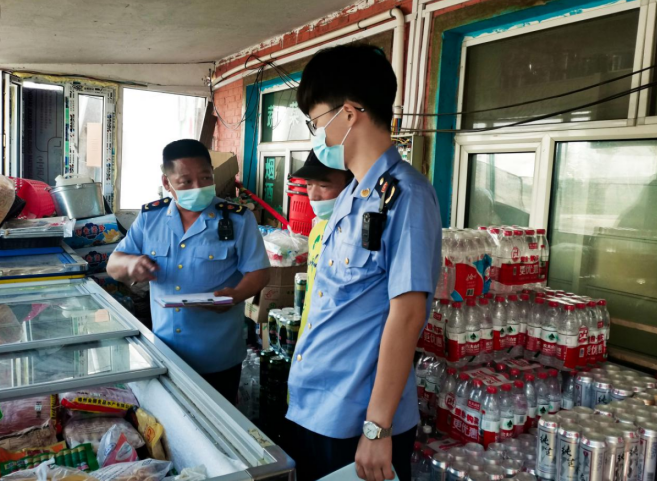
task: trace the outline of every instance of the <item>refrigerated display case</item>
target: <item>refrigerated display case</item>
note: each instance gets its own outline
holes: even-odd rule
[[[90,279],[67,280],[0,285],[0,402],[120,383],[129,385],[143,408],[155,416],[165,429],[165,447],[174,466],[180,472],[183,468],[205,465],[210,479],[221,481],[261,480],[292,481],[294,477],[294,462],[263,433],[208,384],[188,365],[108,294]]]

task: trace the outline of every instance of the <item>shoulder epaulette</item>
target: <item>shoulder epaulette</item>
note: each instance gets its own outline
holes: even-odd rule
[[[166,207],[170,204],[171,200],[171,199],[167,197],[167,198],[157,200],[149,203],[142,206],[141,212],[148,212],[161,209],[161,208]]]
[[[245,206],[229,202],[221,202],[217,204],[216,203],[215,207],[218,211],[222,212],[226,212],[235,214],[242,215],[248,210]]]
[[[397,180],[388,173],[384,173],[379,179],[376,184],[375,189],[379,194],[379,196],[385,195],[385,208],[390,209],[399,196],[400,192]]]

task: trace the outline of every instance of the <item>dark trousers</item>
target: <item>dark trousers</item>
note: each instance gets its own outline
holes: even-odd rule
[[[235,406],[237,404],[238,390],[241,376],[242,364],[240,363],[235,366],[226,370],[214,373],[202,374],[201,375],[209,384]]]
[[[288,434],[283,447],[296,463],[297,469],[297,481],[314,481],[354,462],[360,436],[346,439],[337,439],[324,436],[308,430],[294,423],[287,421]],[[411,459],[415,438],[415,428],[406,432],[392,437],[392,461],[394,470],[401,481],[411,481]]]

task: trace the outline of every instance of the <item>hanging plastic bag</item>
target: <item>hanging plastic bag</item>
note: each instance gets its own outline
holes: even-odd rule
[[[308,255],[308,237],[281,230],[277,230],[269,234],[263,238],[271,266],[276,267],[286,267],[306,264]]]

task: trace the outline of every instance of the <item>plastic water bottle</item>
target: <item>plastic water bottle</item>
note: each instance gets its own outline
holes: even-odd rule
[[[542,348],[542,321],[545,309],[545,299],[541,297],[536,297],[532,306],[528,320],[527,335],[527,340],[525,346],[524,358],[531,361],[535,360],[540,356]]]
[[[514,417],[513,421],[514,425],[514,438],[525,432],[525,427],[527,423],[528,415],[529,411],[526,393],[525,392],[524,382],[520,380],[514,381],[512,391],[514,403]]]
[[[480,435],[483,446],[487,449],[489,445],[494,442],[499,442],[500,438],[500,408],[498,398],[498,392],[496,387],[492,386],[488,386],[482,404],[482,418],[480,431]]]
[[[559,371],[555,369],[549,369],[548,372],[548,377],[546,383],[548,389],[549,395],[549,414],[556,414],[561,408],[561,384],[559,381]]]
[[[468,361],[465,357],[465,341],[466,323],[461,302],[453,302],[451,316],[447,325],[447,361],[458,367],[462,367]]]
[[[422,452],[422,459],[419,466],[417,473],[417,481],[431,481],[432,464],[431,462],[434,451],[429,448],[425,448]]]
[[[526,256],[524,260],[526,270],[529,280],[524,286],[528,288],[539,287],[537,284],[539,280],[540,263],[540,252],[538,244],[538,238],[534,229],[526,229],[525,234]]]
[[[508,296],[506,307],[506,317],[507,323],[506,342],[506,346],[507,357],[514,358],[520,357],[524,354],[524,349],[520,342],[520,313],[518,303],[518,295],[512,294]]]
[[[470,391],[465,413],[465,420],[463,432],[464,435],[463,442],[479,442],[479,432],[481,421],[481,409],[484,393],[483,381],[479,379],[472,380],[473,387]]]
[[[528,293],[522,293],[519,297],[519,301],[517,305],[519,317],[519,334],[518,345],[522,346],[523,350],[523,357],[524,355],[524,351],[527,344],[527,331],[531,314],[531,310],[530,297]]]
[[[593,366],[597,363],[598,355],[597,351],[598,349],[598,340],[601,328],[604,326],[604,322],[599,317],[599,312],[597,309],[597,302],[592,300],[587,303],[587,312],[589,316],[588,325],[587,323],[589,339],[587,350],[587,364]]]
[[[518,292],[529,285],[524,283],[523,279],[529,280],[531,278],[525,274],[526,270],[522,264],[524,264],[524,260],[528,259],[528,252],[525,237],[525,232],[520,229],[513,229],[513,236],[514,249],[512,252],[512,259],[517,268],[513,270],[516,275],[511,291],[514,292]]]
[[[537,417],[540,418],[548,414],[550,410],[550,391],[547,385],[547,380],[548,376],[547,372],[538,372],[538,377],[535,381],[537,404]]]
[[[529,428],[533,428],[537,427],[538,419],[538,402],[535,381],[535,376],[528,372],[524,377],[524,390],[527,401],[528,411],[528,419],[526,424],[525,431],[527,432]]]
[[[557,349],[554,361],[554,366],[558,369],[573,369],[577,366],[579,357],[579,345],[580,319],[575,312],[575,305],[568,303],[563,303],[561,317],[558,326],[558,336]]]
[[[537,237],[539,252],[539,275],[537,284],[541,287],[545,288],[547,284],[547,275],[549,263],[549,257],[550,251],[545,229],[537,229]]]
[[[250,383],[251,397],[252,402],[251,406],[251,410],[252,419],[258,419],[260,415],[260,359],[259,355],[254,353],[252,359],[252,375]]]
[[[602,322],[601,333],[600,331],[598,339],[597,362],[603,362],[607,360],[607,345],[610,333],[610,315],[607,308],[607,302],[604,298],[597,301],[598,320]]]
[[[238,408],[243,415],[251,420],[253,405],[251,385],[251,379],[253,378],[252,359],[250,355],[253,351],[249,349],[247,352],[247,356],[242,364],[242,370],[240,378],[240,383],[238,389]]]
[[[550,300],[547,308],[543,317],[543,321],[541,327],[541,332],[542,342],[541,353],[539,356],[539,362],[545,366],[554,366],[555,361],[556,349],[558,338],[558,327],[560,318],[559,311],[559,303],[555,300]]]
[[[575,402],[575,393],[576,377],[579,371],[573,370],[569,374],[564,383],[562,392],[561,397],[561,409],[568,410],[573,409]]]
[[[443,229],[442,244],[442,251],[443,261],[439,278],[434,297],[438,299],[447,299],[454,290],[456,279],[456,266],[454,261],[453,250],[455,246],[453,235],[453,231],[447,229]]]
[[[505,298],[501,295],[497,295],[495,298],[495,303],[493,307],[492,319],[493,323],[494,347],[494,360],[499,361],[506,359],[506,345],[507,317],[507,311],[505,303]]]
[[[514,265],[520,262],[519,246],[513,241],[513,231],[509,230],[505,230],[501,232],[500,247],[499,246],[501,264],[500,269],[498,290],[495,292],[502,294],[507,294],[513,292],[515,279],[514,272]]]
[[[413,453],[411,459],[411,477],[413,481],[420,479],[418,477],[420,474],[421,465],[423,461],[422,447],[422,443],[415,441]]]
[[[445,369],[445,364],[439,360],[435,360],[429,366],[425,380],[425,394],[427,401],[426,405],[427,409],[425,418],[430,425],[435,425],[437,412],[438,400],[437,398],[438,394],[440,379],[443,377]]]
[[[482,364],[487,364],[493,361],[494,345],[494,330],[492,317],[488,298],[480,298],[479,301],[480,319],[481,341],[479,358],[474,362]]]
[[[425,354],[420,359],[416,365],[415,373],[419,408],[420,414],[423,420],[427,418],[429,413],[428,400],[430,396],[426,391],[426,380],[430,366],[437,360],[434,356],[429,354]]]
[[[578,341],[577,366],[580,367],[585,367],[587,364],[588,334],[588,317],[586,311],[586,302],[577,302],[575,306],[575,313],[577,317],[579,326]]]
[[[451,431],[450,433],[452,438],[459,441],[463,439],[462,435],[466,409],[471,387],[470,376],[464,373],[460,373],[459,379],[456,390],[456,397],[452,419]]]
[[[515,404],[511,384],[506,383],[501,386],[499,401],[500,407],[500,439],[503,440],[512,438],[514,434],[514,420]]]
[[[446,434],[450,432],[451,428],[451,420],[455,403],[455,393],[457,385],[457,380],[456,376],[457,372],[456,368],[452,367],[448,367],[446,370],[446,374],[442,380],[439,388],[438,399],[437,428],[439,431]]]
[[[479,355],[480,351],[481,337],[481,310],[477,307],[477,303],[475,297],[469,297],[466,301],[466,306],[464,310],[466,341],[465,354],[468,362],[472,363]]]

